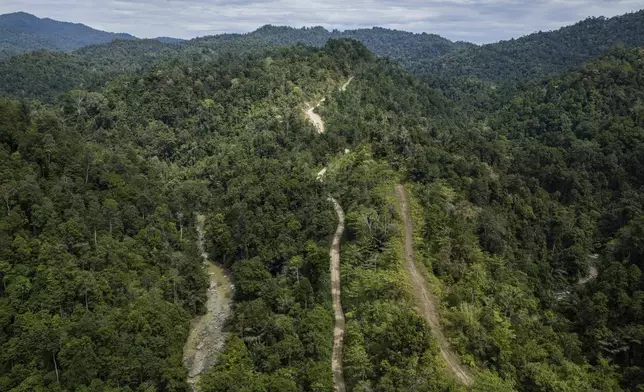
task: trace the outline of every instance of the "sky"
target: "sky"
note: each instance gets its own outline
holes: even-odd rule
[[[142,38],[165,36],[185,38],[231,32],[249,32],[265,24],[286,25],[296,27],[320,25],[328,29],[348,29],[378,26],[415,32],[435,33],[450,39],[481,43],[495,42],[504,39],[515,38],[538,31],[546,31],[572,24],[591,16],[615,16],[644,8],[644,0],[374,0],[370,1],[320,0],[79,0],[0,0],[0,14],[21,11],[58,20],[82,23],[98,29],[114,32],[126,32]]]

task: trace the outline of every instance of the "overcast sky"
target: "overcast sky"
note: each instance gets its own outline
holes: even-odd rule
[[[464,40],[477,43],[486,43],[520,36],[541,30],[546,31],[577,22],[589,16],[612,16],[634,11],[644,8],[644,0],[378,0],[371,1],[319,0],[303,1],[299,0],[0,0],[0,13],[23,11],[42,17],[81,23],[106,31],[130,33],[139,37],[169,36],[185,38],[229,32],[249,32],[265,24],[286,25],[297,27],[321,25],[327,28],[347,29],[379,26],[417,32],[436,33],[453,40]]]

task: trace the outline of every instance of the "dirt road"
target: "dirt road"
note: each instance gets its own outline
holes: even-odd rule
[[[584,285],[595,280],[598,276],[599,271],[596,265],[599,258],[599,254],[591,254],[587,256],[590,263],[589,271],[587,276],[579,279],[577,284],[580,286]]]
[[[321,116],[314,112],[314,110],[322,104],[325,100],[325,98],[321,99],[316,105],[311,107],[305,111],[305,113],[308,118],[313,124],[316,128],[319,134],[321,134],[325,132],[325,126]]]
[[[183,362],[189,373],[188,382],[191,386],[193,391],[198,391],[196,386],[200,376],[208,371],[215,363],[218,355],[224,347],[226,337],[223,331],[223,326],[231,311],[231,283],[223,269],[208,259],[208,255],[204,249],[204,230],[205,216],[199,215],[197,219],[197,244],[209,276],[210,286],[207,293],[206,314],[193,319],[191,323],[191,330],[188,340],[185,344]]]
[[[318,103],[313,106],[309,107],[305,112],[307,117],[316,128],[319,134],[325,133],[325,125],[321,117],[316,112],[315,114],[315,109],[325,102],[326,98],[322,98]],[[353,81],[353,75],[339,88],[339,91],[346,91],[347,87]]]
[[[593,266],[589,267],[589,272],[587,276],[579,279],[577,284],[581,286],[582,286],[590,282],[595,280],[598,276],[598,271],[597,267]]]
[[[334,325],[333,340],[332,361],[331,365],[332,369],[334,388],[335,392],[345,392],[346,388],[343,373],[343,342],[345,330],[345,319],[341,303],[340,253],[340,247],[342,235],[344,231],[344,222],[345,218],[343,210],[338,202],[330,196],[328,200],[332,202],[338,218],[338,224],[333,239],[330,251],[330,263],[332,294],[332,303],[334,314]],[[320,134],[324,133],[325,127],[322,118],[313,111],[325,101],[323,97],[315,106],[305,110],[306,117],[313,123]],[[323,181],[328,168],[323,168],[317,175],[318,181]],[[349,80],[340,87],[339,91],[345,91],[353,78],[352,76]]]
[[[340,87],[339,91],[343,91],[342,92],[346,91],[347,86],[351,83],[354,77],[352,76]]]
[[[396,195],[400,208],[400,213],[404,223],[404,256],[406,268],[411,280],[414,295],[419,311],[430,327],[435,338],[439,343],[441,356],[456,379],[468,386],[472,385],[473,381],[473,377],[470,373],[460,362],[457,355],[453,352],[445,336],[442,331],[439,315],[437,311],[438,300],[429,289],[425,278],[421,272],[417,269],[414,259],[413,240],[413,225],[410,212],[410,208],[405,188],[399,184],[396,187]]]
[[[341,304],[340,255],[340,244],[344,228],[344,213],[338,202],[331,197],[330,200],[333,204],[338,218],[338,225],[333,240],[330,252],[331,269],[332,298],[335,322],[333,338],[332,369],[333,374],[334,386],[336,392],[346,392],[345,384],[343,376],[342,364],[343,352],[343,341],[345,329],[345,319]]]

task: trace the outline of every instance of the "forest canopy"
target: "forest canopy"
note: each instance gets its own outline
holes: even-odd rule
[[[190,43],[170,44],[153,40],[129,40],[87,47],[72,53],[33,52],[1,62],[3,83],[0,116],[0,390],[69,392],[191,391],[183,352],[194,318],[206,312],[209,283],[201,252],[230,272],[233,307],[214,366],[199,379],[198,389],[210,392],[334,391],[332,361],[334,325],[329,249],[338,220],[331,198],[345,210],[340,273],[342,309],[346,323],[341,367],[348,391],[640,391],[644,386],[644,264],[644,51],[640,12],[613,19],[590,19],[565,29],[486,46],[453,43],[435,36],[376,29],[346,32],[266,26],[250,34],[206,37]],[[395,188],[403,187],[409,195],[414,259],[436,302],[442,326],[440,337],[420,314],[407,269],[405,226]],[[447,346],[472,376],[472,385],[460,383],[443,357]],[[303,113],[320,103],[313,111],[324,120],[326,132],[319,134]],[[197,216],[204,216],[204,231],[198,230]]]

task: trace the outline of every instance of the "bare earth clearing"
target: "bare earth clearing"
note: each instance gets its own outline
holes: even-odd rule
[[[208,255],[204,249],[204,228],[205,216],[199,215],[197,219],[198,247],[208,273],[210,284],[207,294],[207,311],[205,315],[194,318],[191,323],[191,330],[188,340],[185,344],[183,362],[189,373],[188,382],[194,391],[198,391],[196,385],[200,376],[208,371],[215,363],[218,355],[224,347],[226,337],[223,331],[224,324],[231,311],[231,292],[232,286],[229,279],[223,269],[208,259]]]
[[[326,98],[322,98],[317,104],[308,108],[305,112],[307,117],[316,128],[320,134],[325,132],[325,125],[320,115],[315,113],[315,109],[325,102]],[[344,92],[353,79],[352,75],[338,90]]]
[[[409,205],[405,188],[399,184],[396,187],[396,194],[400,207],[400,211],[404,224],[404,256],[406,268],[410,276],[414,295],[419,311],[430,327],[435,338],[439,342],[441,356],[446,363],[451,373],[462,383],[468,386],[473,384],[473,377],[470,373],[460,362],[457,355],[453,352],[441,328],[439,315],[437,311],[438,300],[429,289],[425,278],[421,272],[417,269],[414,259],[413,240],[413,228]]]
[[[313,111],[322,104],[325,100],[324,98],[318,102],[315,106],[313,106],[306,110],[306,115],[316,128],[318,132],[320,134],[325,132],[325,128],[324,123],[320,116],[316,113]]]
[[[347,86],[350,84],[354,77],[352,76],[340,87],[339,91],[343,91],[342,92],[346,91]]]
[[[599,256],[598,254],[591,254],[587,256],[590,263],[589,271],[587,276],[579,279],[577,284],[582,286],[590,282],[595,280],[598,276],[599,271],[596,265],[598,260]]]

